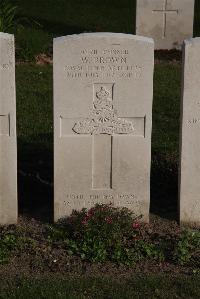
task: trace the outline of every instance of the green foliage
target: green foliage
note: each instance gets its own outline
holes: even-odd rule
[[[27,251],[34,253],[37,251],[37,241],[29,237],[23,237],[17,236],[17,235],[14,231],[13,233],[5,232],[7,233],[2,233],[2,235],[0,235],[0,264],[8,263],[12,252],[18,252],[18,253]]]
[[[160,261],[164,261],[165,259],[164,249],[166,249],[162,247],[164,246],[160,246],[163,244],[155,244],[151,242],[145,242],[146,241],[142,240],[137,243],[138,252],[141,252],[141,256],[143,256],[147,258],[156,260]]]
[[[193,269],[193,274],[198,276],[199,275],[200,277],[200,267],[198,268]]]
[[[48,33],[46,33],[39,28],[41,27],[38,22],[32,20],[25,17],[20,17],[19,14],[20,10],[19,10],[18,6],[14,5],[10,0],[0,0],[0,32],[14,33],[16,38],[16,54],[18,58],[25,60],[33,60],[35,55],[42,53],[46,53],[49,48],[50,39]]]
[[[165,259],[163,251],[157,245],[152,243],[153,242],[143,240],[141,239],[142,240],[137,240],[131,243],[129,247],[124,247],[122,246],[118,248],[116,247],[115,246],[114,251],[111,259],[113,262],[122,263],[128,266],[130,266],[144,259],[162,261]]]
[[[180,236],[175,247],[174,254],[174,260],[183,265],[188,263],[190,262],[194,262],[195,266],[200,268],[200,231],[185,230]]]
[[[128,265],[130,265],[144,258],[163,259],[163,256],[158,248],[153,244],[149,244],[144,241],[140,232],[140,225],[138,222],[139,219],[135,217],[132,212],[125,208],[116,208],[111,205],[98,205],[88,210],[84,209],[80,212],[74,212],[69,219],[56,227],[51,227],[50,232],[50,239],[56,241],[61,240],[67,248],[69,253],[79,255],[82,259],[94,262],[103,262],[107,260]]]
[[[13,32],[14,28],[18,23],[17,13],[18,9],[18,7],[12,4],[11,3],[9,0],[0,0],[0,32]]]
[[[10,233],[0,236],[0,264],[2,264],[8,262],[9,260],[10,255],[11,251],[15,249],[17,245],[17,239],[15,235],[13,234],[9,234]]]
[[[36,55],[43,53],[47,53],[50,46],[50,40],[51,40],[49,35],[41,30],[42,29],[34,28],[22,28],[17,32],[16,37],[16,54],[18,58],[24,60],[33,61]]]

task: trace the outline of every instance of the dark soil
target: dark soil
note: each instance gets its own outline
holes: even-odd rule
[[[192,266],[182,266],[169,262],[162,262],[162,263],[150,260],[146,260],[138,263],[130,267],[123,265],[118,265],[110,262],[98,263],[93,263],[81,260],[78,256],[69,256],[65,250],[58,244],[54,247],[50,246],[48,235],[48,223],[43,223],[39,221],[25,217],[20,217],[19,222],[17,226],[11,226],[2,228],[3,232],[8,231],[6,232],[14,233],[21,237],[34,239],[36,243],[34,247],[34,250],[30,247],[14,250],[11,255],[9,262],[0,266],[0,277],[12,278],[15,277],[27,277],[50,276],[54,274],[63,276],[68,275],[72,276],[83,275],[93,275],[97,276],[102,275],[110,277],[127,278],[133,275],[156,273],[173,275],[180,274],[192,274],[193,269]],[[150,225],[144,224],[142,228],[146,234],[153,234],[159,238],[161,237],[170,238],[179,234],[180,232],[180,226],[175,222],[170,220],[162,219],[157,216],[152,215]]]

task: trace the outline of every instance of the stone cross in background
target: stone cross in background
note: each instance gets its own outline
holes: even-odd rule
[[[155,42],[155,49],[181,49],[181,46],[184,39],[189,38],[193,36],[194,5],[195,0],[137,0],[136,17],[136,34],[153,38]]]
[[[6,33],[0,33],[0,224],[12,224],[17,222],[17,157],[16,134],[16,107],[15,84],[15,65],[14,36]]]
[[[171,13],[173,13],[178,14],[178,10],[176,9],[177,10],[171,9],[171,10],[167,8],[168,6],[168,1],[170,0],[165,0],[165,2],[163,2],[163,8],[161,9],[156,9],[152,11],[156,13],[161,13],[163,16],[163,31],[162,38],[166,38],[167,28],[167,15]]]
[[[154,48],[153,40],[147,38],[137,37],[132,35],[108,33],[91,33],[58,38],[54,40],[54,159],[55,221],[70,214],[74,208],[79,210],[84,207],[88,208],[98,203],[108,203],[112,202],[115,206],[128,207],[137,215],[143,215],[143,221],[148,222],[149,216],[150,188],[151,138],[152,113]]]

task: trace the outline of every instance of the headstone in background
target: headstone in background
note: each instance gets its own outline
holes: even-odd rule
[[[193,36],[194,7],[194,0],[137,0],[136,17],[136,34],[153,38],[155,42],[155,49],[180,49],[182,45],[184,39],[189,38]]]
[[[180,219],[181,224],[195,225],[200,226],[200,94],[199,90],[200,84],[200,38],[186,40],[184,43],[183,66],[184,67],[182,91],[182,102],[181,131],[182,129],[180,144],[180,153],[181,157],[180,164]]]
[[[73,209],[79,210],[85,207],[89,208],[97,203],[112,203],[116,206],[127,207],[132,210],[138,215],[143,215],[143,220],[148,222],[149,216],[150,189],[151,139],[153,86],[154,44],[152,39],[123,34],[111,33],[91,33],[62,37],[54,40],[54,150],[55,159],[54,163],[55,179],[54,183],[55,193],[55,221],[70,214]]]
[[[0,224],[12,224],[17,222],[17,156],[16,133],[16,105],[15,82],[15,59],[14,40],[14,36],[6,33],[0,33]]]

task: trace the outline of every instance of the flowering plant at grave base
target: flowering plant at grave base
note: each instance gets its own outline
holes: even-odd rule
[[[103,204],[98,204],[88,210],[83,208],[80,212],[74,211],[70,217],[63,223],[62,230],[56,231],[54,229],[54,241],[56,236],[57,240],[61,241],[65,244],[68,254],[77,255],[83,259],[95,262],[111,261],[128,265],[130,265],[146,257],[157,259],[161,256],[154,244],[148,243],[148,244],[143,240],[142,231],[142,226],[139,221],[141,217],[136,217],[131,211],[126,208],[119,208],[115,207],[111,204],[107,205]]]
[[[120,209],[112,206],[112,204],[107,205],[103,204],[98,204],[95,206],[88,210],[84,209],[80,212],[74,212],[71,217],[73,219],[70,230],[71,232],[71,237],[78,239],[80,254],[82,258],[94,261],[104,261],[108,259],[121,259],[122,252],[127,247],[129,242],[138,238],[140,225],[138,222],[138,217],[134,217],[133,213],[125,208]]]

